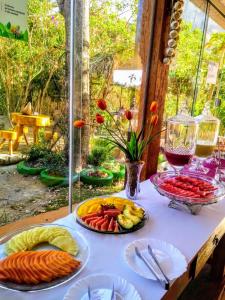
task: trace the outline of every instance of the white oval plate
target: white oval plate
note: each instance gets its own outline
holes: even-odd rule
[[[149,254],[147,247],[149,243],[163,270],[170,280],[172,280],[182,275],[187,269],[187,263],[186,259],[182,253],[176,248],[173,245],[161,240],[153,239],[139,239],[141,240],[136,240],[131,243],[126,247],[125,252],[125,260],[130,268],[135,272],[141,276],[148,279],[157,280],[148,268],[144,263],[135,253],[135,247],[137,247],[141,252],[148,260],[151,264],[158,275],[162,280],[165,280],[163,276],[156,265],[154,261]]]
[[[62,227],[68,230],[73,238],[77,242],[79,249],[78,255],[75,258],[81,261],[81,267],[74,272],[69,275],[68,276],[56,279],[50,282],[44,282],[36,285],[16,284],[12,282],[0,282],[0,286],[6,289],[13,290],[26,291],[33,292],[50,289],[65,283],[78,275],[85,267],[89,259],[90,253],[90,249],[87,241],[83,235],[78,232],[74,229],[67,226],[55,223],[47,224],[38,224],[25,227],[11,233],[0,238],[0,259],[7,257],[5,250],[5,243],[13,237],[18,234],[24,231],[37,227],[55,227],[57,226]],[[59,250],[59,249],[49,244],[41,244],[36,246],[33,250],[37,250],[54,249]]]
[[[135,287],[124,279],[120,277],[116,276],[112,274],[94,274],[81,279],[74,284],[69,290],[65,296],[63,300],[88,300],[88,285],[91,290],[91,300],[110,300],[112,291],[113,284],[114,284],[115,294],[114,300],[141,300],[141,298]]]

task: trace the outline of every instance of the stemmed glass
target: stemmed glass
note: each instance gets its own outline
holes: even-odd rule
[[[188,164],[195,152],[196,144],[196,140],[198,125],[195,119],[183,111],[174,117],[168,119],[167,122],[165,141],[164,153],[168,162],[175,171],[178,175],[180,171],[184,166],[184,165]]]
[[[214,161],[215,161],[217,165],[215,177],[216,177],[216,179],[224,184],[225,178],[225,165],[224,148],[224,141],[225,143],[224,137],[220,136],[219,135],[217,146],[214,152]]]

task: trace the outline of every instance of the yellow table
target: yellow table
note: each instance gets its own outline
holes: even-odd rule
[[[17,132],[17,138],[14,143],[13,148],[15,150],[17,150],[22,136],[24,135],[24,127],[32,127],[33,129],[33,135],[34,143],[36,143],[38,139],[38,132],[40,128],[43,128],[47,126],[50,126],[50,117],[46,115],[24,115],[20,113],[12,113],[11,116],[13,124],[17,125],[16,126],[15,129]],[[27,136],[24,136],[27,143],[28,143],[26,137]]]
[[[2,138],[2,140],[0,144],[0,149],[1,149],[5,142],[8,141],[9,145],[8,143],[9,147],[8,145],[9,150],[9,154],[12,155],[13,153],[13,140],[14,142],[17,138],[17,132],[12,130],[0,130],[0,138]]]

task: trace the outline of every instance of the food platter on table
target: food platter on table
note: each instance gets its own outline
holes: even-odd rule
[[[83,269],[88,261],[90,252],[88,244],[84,237],[73,229],[69,227],[57,224],[39,224],[26,227],[5,235],[0,238],[0,287],[11,290],[26,291],[33,292],[53,288],[62,284],[70,280],[79,274]]]
[[[85,201],[80,204],[77,208],[75,214],[77,222],[82,226],[90,230],[101,233],[112,234],[121,234],[133,232],[140,229],[144,226],[148,219],[148,215],[144,208],[129,200],[124,198],[118,197],[114,197],[107,196],[103,197],[96,197]]]
[[[187,210],[193,214],[197,214],[201,210],[202,206],[211,204],[215,203],[224,197],[225,194],[224,187],[221,183],[214,178],[189,172],[190,173],[186,172],[183,174],[178,175],[174,172],[169,171],[156,174],[151,180],[160,194],[167,197],[171,200],[169,207],[176,208],[181,208]]]

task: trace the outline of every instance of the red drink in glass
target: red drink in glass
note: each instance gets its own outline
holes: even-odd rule
[[[165,151],[165,155],[167,159],[167,160],[171,165],[178,166],[183,166],[189,163],[189,162],[193,155],[191,154],[185,154],[175,153],[167,151]]]

